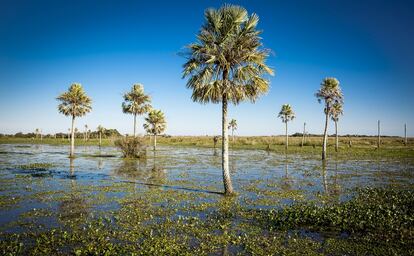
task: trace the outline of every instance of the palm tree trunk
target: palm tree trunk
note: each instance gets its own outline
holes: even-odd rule
[[[227,106],[228,104],[226,95],[223,95],[222,108],[222,166],[223,176],[224,190],[224,194],[227,195],[233,194],[233,188],[229,170],[229,165],[228,144],[228,134],[227,113]]]
[[[301,147],[305,146],[304,145],[305,131],[306,123],[304,123],[303,133],[302,138]]]
[[[156,150],[156,146],[157,142],[156,138],[156,134],[154,134],[154,141],[153,148],[155,152]]]
[[[70,154],[70,158],[73,158],[74,156],[74,143],[75,137],[74,130],[75,116],[72,116],[71,137],[71,141]]]
[[[335,119],[335,132],[336,136],[335,134],[336,138],[335,151],[338,152],[339,143],[338,136],[337,122]]]
[[[324,135],[322,149],[322,160],[325,160],[326,159],[326,155],[327,139],[328,139],[327,132],[328,125],[329,113],[328,108],[326,111],[325,126],[324,131]]]
[[[286,120],[285,125],[285,134],[286,138],[285,147],[286,151],[288,148],[288,123]]]
[[[136,137],[136,114],[134,114],[134,137]]]
[[[101,147],[101,132],[99,132],[99,147]]]
[[[232,141],[234,144],[234,129],[232,127]]]

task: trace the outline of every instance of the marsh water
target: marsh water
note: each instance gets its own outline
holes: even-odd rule
[[[129,193],[144,194],[151,190],[194,194],[193,203],[213,202],[222,197],[221,155],[218,150],[205,148],[159,147],[156,152],[149,151],[146,160],[124,160],[115,147],[77,147],[77,158],[68,159],[68,148],[64,146],[34,145],[0,145],[0,172],[2,183],[0,194],[3,201],[0,213],[0,221],[3,231],[15,231],[16,225],[7,225],[22,218],[26,212],[35,210],[59,211],[62,204],[61,200],[53,201],[54,196],[64,197],[75,189],[88,191],[80,201],[87,202],[90,213],[109,210],[116,210],[119,206],[119,199]],[[278,208],[299,200],[346,200],[351,197],[355,188],[386,185],[409,186],[414,182],[412,175],[414,166],[408,161],[372,160],[338,160],[332,159],[326,163],[303,156],[281,155],[258,150],[235,150],[230,152],[230,169],[235,189],[238,194],[237,199],[244,206],[254,208]],[[32,163],[50,163],[50,168],[30,169],[20,167]],[[111,189],[111,186],[118,188],[124,186],[133,186],[133,191],[124,191],[117,189]],[[51,218],[46,221],[37,220],[46,225],[59,224]],[[96,200],[98,193],[107,200]]]
[[[221,162],[221,151],[208,148],[182,147],[159,147],[156,152],[149,150],[146,159],[137,160],[123,159],[119,151],[113,147],[77,146],[75,159],[68,159],[68,146],[2,144],[0,148],[0,235],[32,232],[36,233],[63,227],[78,225],[100,216],[111,219],[128,219],[133,211],[135,219],[145,218],[146,222],[134,222],[134,226],[151,225],[149,221],[155,219],[155,227],[161,224],[160,219],[204,218],[223,204]],[[230,150],[230,169],[233,182],[237,195],[231,200],[246,209],[279,209],[297,202],[314,202],[318,204],[346,201],[352,198],[357,188],[390,186],[397,187],[412,187],[414,180],[414,165],[412,160],[396,160],[373,158],[369,160],[337,159],[333,157],[326,162],[304,155],[284,155],[258,150]],[[317,235],[316,240],[325,239]]]

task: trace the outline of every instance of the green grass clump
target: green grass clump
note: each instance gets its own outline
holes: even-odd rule
[[[19,165],[17,167],[18,169],[25,170],[41,171],[45,171],[55,166],[54,165],[53,163],[29,163],[31,164]]]
[[[356,197],[346,202],[332,204],[320,206],[315,204],[305,203],[300,203],[286,207],[281,210],[261,211],[259,215],[262,223],[272,229],[295,229],[305,228],[314,231],[323,232],[330,231],[347,232],[352,235],[362,236],[373,241],[398,241],[405,245],[414,245],[414,190],[404,190],[376,188],[366,188],[358,191]]]
[[[138,137],[124,137],[126,138],[121,138],[115,141],[115,145],[121,150],[124,158],[137,158],[141,159],[146,158],[146,150],[147,146],[145,142],[144,138]]]

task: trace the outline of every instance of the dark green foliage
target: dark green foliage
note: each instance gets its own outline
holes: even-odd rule
[[[383,189],[375,188],[368,188],[358,191],[356,197],[347,202],[333,204],[320,206],[314,204],[306,203],[297,204],[284,208],[281,210],[261,211],[260,217],[260,221],[271,229],[295,229],[304,228],[316,231],[330,231],[347,232],[352,235],[367,237],[381,241],[398,241],[404,244],[410,243],[413,246],[414,222],[414,190],[408,190]]]
[[[119,139],[115,141],[115,145],[119,148],[121,149],[124,158],[146,158],[146,148],[147,146],[143,138],[139,137],[125,137]]]

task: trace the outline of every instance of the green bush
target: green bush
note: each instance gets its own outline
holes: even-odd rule
[[[115,140],[115,146],[116,146],[121,149],[124,158],[139,158],[141,159],[146,158],[146,152],[147,146],[145,142],[144,138],[138,137],[126,137]]]

